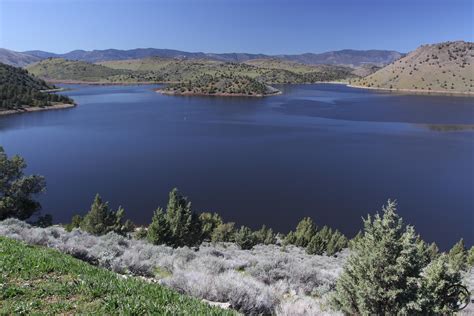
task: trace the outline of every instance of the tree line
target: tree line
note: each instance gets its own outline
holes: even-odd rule
[[[69,103],[74,103],[69,97],[51,93],[42,92],[42,90],[46,90],[56,88],[53,86],[48,84],[42,80],[31,76],[26,70],[0,63],[0,109],[14,109],[23,107],[36,106],[42,107],[51,105],[52,102]]]

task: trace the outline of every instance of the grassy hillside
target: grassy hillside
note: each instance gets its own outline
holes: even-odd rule
[[[41,91],[51,89],[55,88],[44,81],[30,75],[26,70],[0,63],[0,110],[6,110],[32,106],[48,106],[57,103],[73,103],[73,101],[67,97],[55,94],[49,94]]]
[[[181,95],[200,95],[235,96],[263,96],[278,93],[279,91],[262,83],[257,80],[247,76],[221,74],[213,76],[206,74],[191,80],[169,85],[160,91],[161,92],[166,94]]]
[[[197,300],[181,295],[176,292],[156,284],[150,284],[134,278],[123,279],[114,273],[100,268],[95,267],[54,250],[29,245],[0,236],[0,314],[4,315],[21,314],[99,314],[105,315],[120,314],[124,315],[167,314],[233,315],[233,312],[211,307]]]
[[[60,81],[65,80],[95,82],[118,82],[123,81],[125,82],[133,78],[131,72],[122,70],[113,69],[106,67],[81,61],[71,61],[59,58],[52,59],[47,59],[31,65],[27,66],[28,71],[36,76],[49,80],[56,80]]]
[[[420,47],[399,60],[394,62],[378,71],[373,74],[359,80],[354,80],[352,83],[359,86],[376,88],[397,89],[429,91],[474,93],[474,43],[460,41],[456,42],[448,42],[430,45],[425,45]]]

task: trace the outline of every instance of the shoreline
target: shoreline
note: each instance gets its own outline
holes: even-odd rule
[[[195,96],[226,97],[255,97],[260,98],[269,96],[273,96],[282,94],[283,93],[279,90],[275,92],[268,94],[253,94],[251,95],[239,93],[240,94],[224,93],[219,93],[209,94],[203,93],[185,92],[181,93],[183,92],[168,91],[161,89],[156,89],[155,92],[163,95],[174,96]]]
[[[89,85],[146,85],[163,84],[174,83],[172,82],[120,82],[112,82],[92,81],[70,80],[64,80],[48,79],[44,79],[46,82],[56,84],[68,84]]]
[[[359,86],[350,84],[346,84],[347,87],[355,88],[360,89],[365,89],[379,91],[397,92],[401,93],[410,94],[423,94],[442,95],[446,95],[467,96],[474,96],[474,92],[447,91],[439,90],[414,89],[407,89],[385,88],[371,87]]]
[[[59,104],[43,107],[28,107],[19,109],[9,110],[0,110],[0,117],[3,116],[9,115],[26,113],[44,111],[52,110],[56,110],[72,108],[78,106],[74,103],[72,104],[68,104],[64,103],[66,104]]]

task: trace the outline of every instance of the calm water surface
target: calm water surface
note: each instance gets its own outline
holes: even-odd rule
[[[181,97],[163,96],[152,91],[153,86],[71,86],[66,94],[74,98],[79,106],[73,109],[0,117],[0,143],[10,155],[17,153],[25,157],[29,165],[28,171],[45,175],[48,183],[47,193],[41,197],[44,211],[53,214],[56,221],[68,221],[73,213],[85,213],[97,191],[115,207],[123,205],[129,217],[140,223],[149,223],[154,208],[166,205],[167,193],[176,186],[191,199],[196,210],[220,212],[226,220],[257,227],[264,223],[282,232],[294,227],[301,217],[310,216],[320,225],[331,225],[351,236],[362,227],[361,217],[379,210],[388,198],[398,199],[400,213],[407,222],[413,224],[425,240],[438,242],[442,248],[449,246],[462,236],[470,246],[474,241],[473,225],[474,221],[474,132],[470,130],[442,132],[429,129],[428,124],[474,124],[474,99],[466,97],[428,96],[406,96],[352,89],[341,85],[305,85],[282,87],[284,95],[260,99],[246,98]]]

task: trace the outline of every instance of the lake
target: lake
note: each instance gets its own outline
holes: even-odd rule
[[[51,213],[56,222],[67,222],[74,213],[85,213],[97,192],[114,207],[123,206],[129,218],[139,223],[149,223],[157,206],[166,206],[168,191],[177,186],[191,200],[196,211],[217,211],[227,220],[257,228],[263,224],[282,232],[293,229],[302,217],[311,216],[319,226],[330,225],[351,236],[363,227],[361,217],[378,212],[388,198],[396,199],[405,222],[412,224],[427,242],[435,241],[443,248],[449,247],[463,236],[469,246],[474,243],[474,164],[474,130],[452,129],[451,125],[474,124],[474,98],[465,97],[406,95],[376,92],[351,88],[341,85],[320,84],[310,85],[281,86],[284,94],[265,98],[236,98],[163,96],[152,91],[158,86],[64,86],[71,89],[65,93],[78,103],[77,108],[0,117],[0,143],[9,155],[18,153],[28,161],[28,172],[42,174],[47,178],[47,192],[40,197],[45,213]],[[448,129],[432,128],[433,124],[450,125]]]

